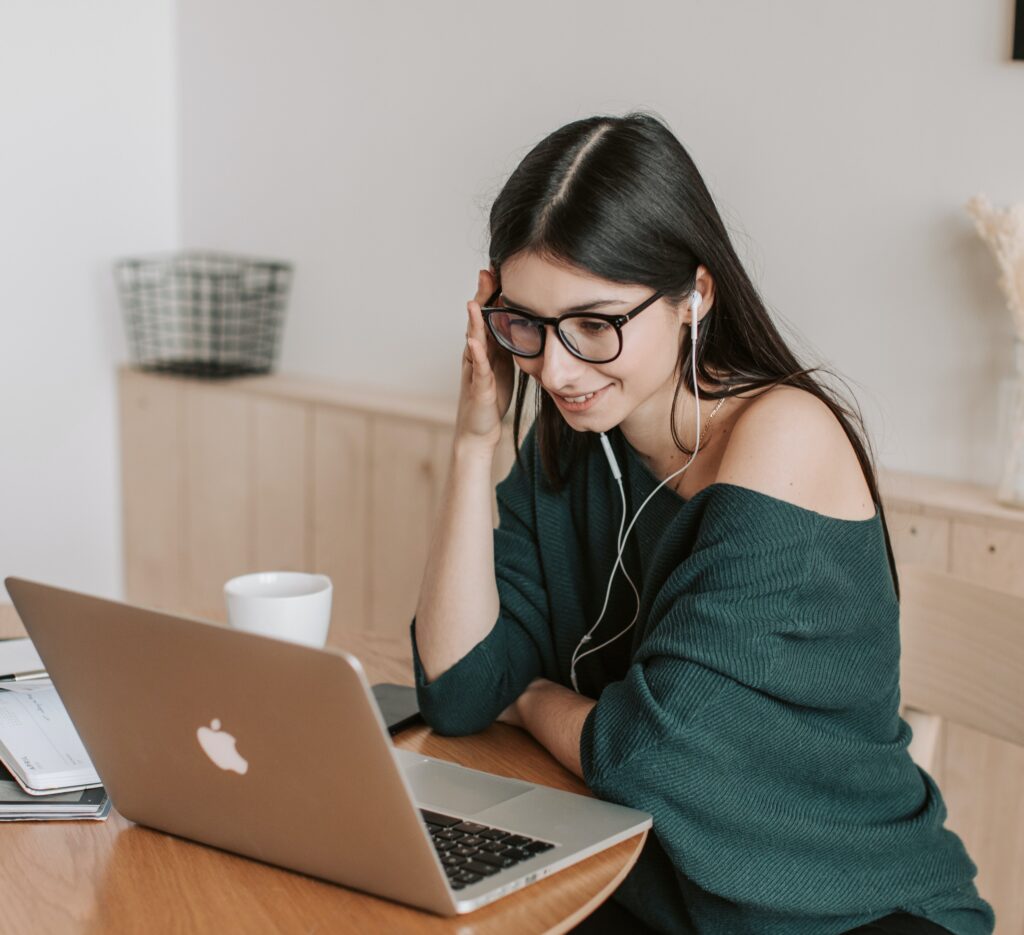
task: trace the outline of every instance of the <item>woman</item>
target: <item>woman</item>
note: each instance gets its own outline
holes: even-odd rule
[[[957,837],[942,827],[945,812],[939,790],[906,753],[910,730],[898,715],[898,582],[871,458],[848,408],[789,351],[742,267],[702,178],[678,139],[655,117],[640,113],[575,121],[549,135],[523,158],[490,211],[490,270],[481,271],[469,317],[451,469],[411,631],[420,705],[428,724],[446,735],[476,732],[498,719],[524,728],[601,797],[651,812],[654,829],[635,868],[612,898],[581,930],[595,930],[603,917],[618,931],[800,935],[858,932],[979,934],[992,932],[993,915],[972,884],[975,868]],[[537,383],[537,414],[508,477],[498,486],[499,528],[491,530],[491,470],[518,365],[514,428],[517,439],[529,383]]]

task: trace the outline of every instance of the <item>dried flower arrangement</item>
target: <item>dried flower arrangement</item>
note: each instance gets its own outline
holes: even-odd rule
[[[1024,202],[1001,209],[994,207],[985,195],[979,193],[966,203],[967,212],[973,219],[978,233],[991,249],[999,269],[999,284],[1003,292],[1014,323],[1016,377],[1010,393],[1009,410],[1009,437],[1006,450],[1006,460],[998,486],[996,496],[999,501],[1008,505],[1024,507]]]

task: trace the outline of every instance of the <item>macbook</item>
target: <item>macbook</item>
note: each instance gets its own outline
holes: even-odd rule
[[[231,629],[223,625],[139,608],[20,579],[7,578],[6,587],[118,813],[139,824],[444,915],[468,912],[651,827],[650,815],[616,804],[466,768],[394,747],[358,658],[332,647],[320,650]]]

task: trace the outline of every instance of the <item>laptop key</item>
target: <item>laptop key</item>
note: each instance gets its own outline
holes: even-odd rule
[[[534,853],[540,853],[548,850],[554,847],[554,845],[548,842],[534,840],[524,846],[524,849]]]
[[[521,836],[512,836],[504,839],[504,843],[509,847],[520,847],[531,842],[531,839]]]
[[[497,829],[490,828],[479,833],[479,836],[496,841],[502,840],[509,837],[511,833]]]
[[[454,846],[449,853],[467,857],[472,856],[477,854],[479,849],[474,847],[467,847],[459,843]]]
[[[460,866],[449,866],[444,868],[446,875],[450,878],[458,878],[461,873],[463,872],[463,868]]]
[[[487,829],[487,826],[468,821],[463,821],[454,826],[455,830],[466,832],[468,834],[478,834]]]
[[[507,857],[516,861],[520,861],[528,859],[535,855],[531,852],[520,848],[507,848],[500,852],[501,856]]]
[[[449,886],[454,890],[461,890],[466,885],[462,882],[455,879],[449,879]]]
[[[516,859],[497,854],[489,853],[480,853],[473,859],[476,861],[487,863],[492,865],[500,869],[512,866],[518,862]]]
[[[481,852],[499,853],[504,851],[508,848],[501,842],[491,841],[480,846]]]
[[[467,833],[459,842],[462,846],[477,847],[485,843],[487,839],[475,834],[471,834]]]
[[[467,864],[464,865],[463,869],[485,876],[489,876],[498,872],[499,868],[493,866],[470,858]]]
[[[456,846],[456,842],[434,838],[433,843],[435,848],[438,852],[443,853]]]
[[[459,875],[454,878],[462,883],[467,884],[475,883],[482,879],[482,875],[465,869],[459,871]]]
[[[465,836],[463,833],[449,828],[438,832],[433,836],[438,839],[455,841]]]
[[[468,857],[451,854],[447,854],[440,858],[443,866],[458,866],[464,864],[468,861]]]
[[[444,827],[449,827],[460,824],[463,819],[444,815],[425,809],[421,809],[421,814],[426,822]]]

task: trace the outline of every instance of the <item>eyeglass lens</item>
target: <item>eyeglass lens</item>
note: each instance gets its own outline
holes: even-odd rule
[[[594,362],[612,360],[619,352],[619,334],[614,325],[602,319],[580,316],[565,319],[558,324],[559,332],[567,346],[579,357]],[[500,311],[492,314],[489,319],[493,332],[500,343],[513,352],[528,355],[539,354],[545,325],[511,312]]]

